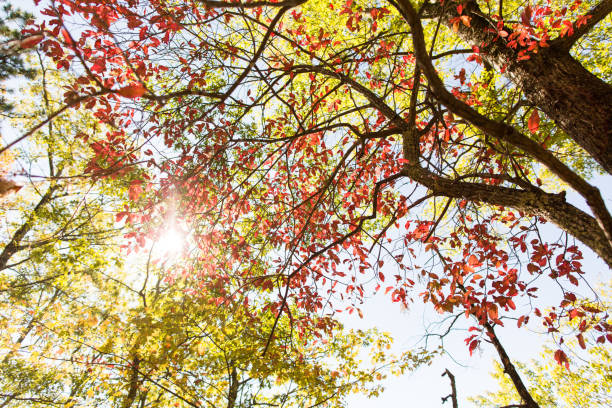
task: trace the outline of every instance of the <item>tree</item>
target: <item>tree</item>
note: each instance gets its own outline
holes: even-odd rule
[[[26,38],[22,38],[20,30],[25,26],[27,21],[32,18],[32,15],[21,10],[13,8],[11,4],[6,0],[0,1],[0,81],[3,82],[8,79],[18,76],[23,76],[31,79],[33,74],[32,70],[27,68],[24,64],[23,57],[23,51],[34,45],[38,39],[38,36],[31,39]],[[3,84],[0,90],[0,112],[5,113],[11,109],[12,107],[6,103],[5,96],[7,90]]]
[[[133,176],[147,178],[143,168],[94,180],[84,176],[89,146],[82,143],[83,138],[96,144],[102,132],[113,130],[96,122],[88,111],[68,116],[67,111],[33,133],[27,143],[12,151],[15,159],[6,168],[29,181],[19,193],[8,197],[1,209],[4,219],[0,270],[0,407],[64,406],[179,407],[224,406],[228,408],[280,404],[287,406],[343,406],[347,395],[356,391],[375,396],[381,389],[379,382],[391,372],[403,372],[431,360],[430,352],[408,352],[396,357],[385,352],[392,339],[376,331],[356,332],[345,330],[332,318],[309,317],[290,304],[291,314],[278,321],[262,300],[269,290],[244,292],[241,298],[226,295],[232,289],[219,273],[194,278],[181,276],[181,263],[174,264],[148,240],[149,256],[135,255],[126,259],[121,236],[130,231],[114,221],[134,191]],[[21,103],[16,104],[14,126],[26,128],[57,109],[58,95],[71,78],[47,65],[42,57],[37,75],[20,89]],[[266,359],[253,359],[266,345],[266,334],[274,323],[276,340],[269,348]],[[294,331],[290,321],[308,319],[320,330]],[[358,363],[369,352],[371,364],[364,367]]]
[[[506,370],[514,370],[493,328],[511,317],[520,324],[537,317],[553,333],[561,316],[577,315],[582,331],[595,330],[602,341],[612,341],[609,325],[597,323],[604,310],[580,307],[580,296],[571,288],[585,278],[576,239],[594,251],[608,266],[612,266],[612,219],[598,189],[588,179],[593,172],[611,172],[609,57],[605,53],[610,1],[539,2],[429,1],[332,1],[230,2],[203,0],[176,3],[163,0],[116,2],[62,0],[42,7],[48,21],[33,24],[23,35],[45,35],[39,46],[59,67],[72,70],[78,78],[66,93],[64,108],[90,109],[99,120],[113,127],[106,139],[91,144],[95,156],[88,168],[94,178],[138,170],[139,162],[156,171],[151,181],[134,174],[129,187],[134,205],[118,216],[148,226],[130,235],[137,247],[166,214],[181,218],[195,234],[199,264],[222,272],[242,290],[256,285],[278,291],[268,304],[279,322],[291,303],[309,312],[332,311],[339,304],[353,312],[365,296],[364,282],[373,278],[398,302],[407,304],[417,283],[424,285],[423,298],[441,311],[462,313],[478,322],[467,343],[472,351],[484,336],[494,342]],[[516,302],[531,303],[541,275],[560,285],[555,309],[521,308]],[[548,220],[561,232],[559,240],[543,240],[539,227]],[[529,406],[537,406],[516,374],[512,381]],[[566,189],[576,193],[583,202],[582,208],[567,201]],[[417,250],[432,257],[423,265],[416,264]],[[221,242],[229,249],[221,254],[212,243]],[[298,329],[312,325],[308,319],[294,323]],[[568,360],[560,349],[555,354],[561,364]],[[27,139],[36,126],[10,144]],[[271,269],[258,269],[262,256]],[[396,273],[380,268],[391,261]],[[56,117],[53,112],[41,125]]]

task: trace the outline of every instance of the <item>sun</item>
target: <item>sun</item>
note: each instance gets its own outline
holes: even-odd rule
[[[181,256],[186,249],[187,239],[186,233],[177,227],[171,226],[162,232],[157,240],[154,244],[154,252],[156,256],[163,260],[171,259],[175,259]]]

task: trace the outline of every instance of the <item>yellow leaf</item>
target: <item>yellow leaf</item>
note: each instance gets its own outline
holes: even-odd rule
[[[201,356],[203,356],[205,354],[206,350],[206,348],[204,344],[203,343],[199,343],[197,346],[197,353]]]

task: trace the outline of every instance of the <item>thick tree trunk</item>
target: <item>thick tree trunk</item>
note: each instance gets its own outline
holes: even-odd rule
[[[545,49],[524,63],[515,63],[508,68],[508,76],[521,88],[529,101],[537,106],[600,164],[608,173],[612,173],[612,87],[589,72],[567,52],[554,47]]]
[[[475,1],[468,1],[462,14],[471,17],[469,27],[462,24],[458,26],[458,35],[468,44],[479,47],[483,59],[508,77],[514,84],[522,89],[527,100],[536,106],[550,118],[578,144],[583,148],[608,172],[612,174],[612,86],[603,81],[584,68],[579,62],[570,55],[565,42],[553,42],[551,47],[543,48],[536,54],[531,53],[528,60],[519,61],[518,49],[508,47],[505,40],[498,36],[495,26],[478,7]],[[429,17],[441,17],[444,24],[451,25],[450,21],[457,16],[456,2],[447,2],[445,8],[438,3],[426,5],[425,15]],[[503,29],[511,34],[509,28]],[[605,0],[602,4],[611,3]]]

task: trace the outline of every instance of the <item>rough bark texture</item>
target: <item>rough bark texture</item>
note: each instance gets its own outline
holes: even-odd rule
[[[475,1],[468,1],[462,14],[471,16],[470,27],[460,24],[458,28],[458,35],[468,44],[480,47],[481,55],[485,61],[500,71],[505,69],[505,74],[514,84],[522,89],[526,98],[541,110],[582,147],[608,172],[612,174],[612,86],[603,81],[584,68],[578,61],[571,56],[564,42],[553,43],[551,47],[541,49],[528,60],[518,61],[519,50],[507,47],[505,40],[498,36],[494,25],[478,7]],[[445,24],[450,25],[450,20],[458,16],[455,2],[448,2],[446,7],[430,4],[426,6],[425,14],[430,17],[440,17]],[[606,0],[601,4],[606,5],[612,1]],[[511,34],[509,28],[503,29]]]

